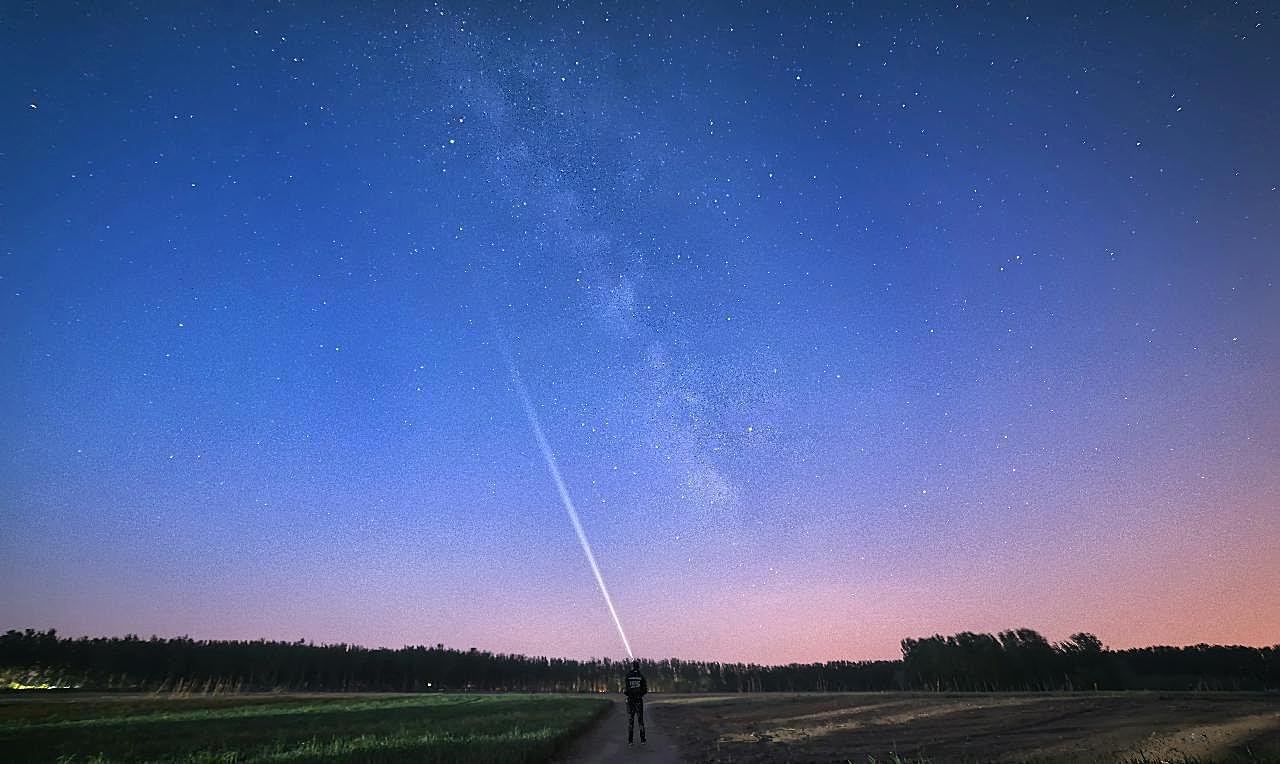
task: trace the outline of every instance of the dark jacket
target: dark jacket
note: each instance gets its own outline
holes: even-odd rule
[[[624,682],[624,692],[628,700],[632,702],[640,701],[647,692],[647,681],[639,670],[633,669],[626,676]]]

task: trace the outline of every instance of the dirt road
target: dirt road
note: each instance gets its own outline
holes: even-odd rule
[[[627,746],[627,714],[622,700],[616,700],[610,710],[603,715],[593,728],[575,742],[572,748],[557,761],[576,764],[583,764],[587,762],[610,762],[631,761],[647,764],[672,764],[685,760],[671,737],[660,702],[656,698],[645,703],[647,742],[640,745],[638,728],[633,746]]]

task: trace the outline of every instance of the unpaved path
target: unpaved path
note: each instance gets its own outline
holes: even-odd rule
[[[608,762],[631,761],[647,764],[673,764],[684,760],[664,723],[664,715],[657,703],[650,701],[645,703],[645,715],[648,741],[642,746],[639,742],[639,733],[637,728],[634,745],[627,746],[627,714],[622,700],[615,700],[609,710],[557,761],[578,764],[589,762]]]

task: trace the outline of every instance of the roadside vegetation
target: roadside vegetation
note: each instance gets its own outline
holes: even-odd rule
[[[104,764],[118,762],[212,763],[353,761],[408,762],[543,762],[588,727],[608,706],[606,699],[590,696],[506,694],[502,695],[434,695],[272,696],[67,698],[0,698],[0,747],[5,761]]]

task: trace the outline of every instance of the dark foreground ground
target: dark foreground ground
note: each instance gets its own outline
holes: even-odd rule
[[[1107,693],[950,695],[898,693],[868,694],[651,695],[647,707],[649,746],[625,746],[625,714],[616,698],[587,695],[238,695],[181,697],[24,693],[0,696],[0,762],[227,762],[534,762],[557,758],[571,762],[620,761],[811,762],[1176,762],[1280,762],[1280,695],[1248,694]]]
[[[646,711],[648,736],[645,742],[641,744],[637,730],[633,744],[628,744],[626,735],[628,720],[625,702],[619,698],[614,701],[610,710],[599,718],[588,732],[574,741],[573,745],[555,759],[562,764],[602,764],[625,761],[629,764],[672,764],[689,760],[672,738],[670,728],[658,713],[658,708],[651,705]]]
[[[688,760],[727,762],[817,761],[885,762],[894,760],[940,762],[1161,762],[1280,761],[1280,696],[1256,694],[1095,693],[951,695],[888,693],[884,694],[689,696],[671,696],[655,701],[654,716],[666,725]]]
[[[591,727],[593,721],[611,705],[599,696],[533,695],[389,695],[373,694],[178,696],[134,695],[67,695],[24,693],[0,696],[0,762],[76,762],[141,762],[198,763],[264,762],[536,762],[548,760]]]

